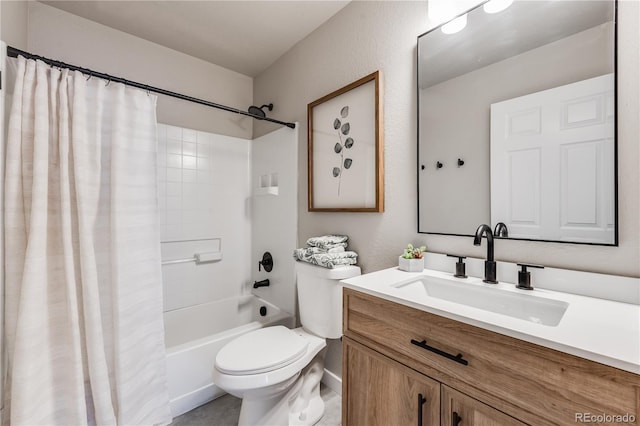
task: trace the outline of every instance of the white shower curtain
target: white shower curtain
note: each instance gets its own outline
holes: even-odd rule
[[[5,322],[8,374],[5,395],[5,425],[112,425],[165,424],[170,422],[163,336],[159,231],[157,208],[155,97],[145,92],[70,71],[51,68],[43,62],[19,58],[8,131],[5,190],[6,315]]]

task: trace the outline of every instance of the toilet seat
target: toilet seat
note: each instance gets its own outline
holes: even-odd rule
[[[264,373],[282,368],[293,363],[306,354],[309,341],[293,331],[283,326],[272,326],[253,331],[242,335],[226,345],[218,352],[215,362],[216,368],[222,373],[233,375],[252,375]]]
[[[286,387],[289,382],[299,376],[301,372],[322,349],[326,347],[325,339],[314,335],[301,328],[296,328],[288,331],[300,337],[306,344],[303,354],[297,359],[292,359],[287,365],[283,365],[270,371],[252,374],[225,373],[220,370],[219,357],[226,346],[219,351],[213,370],[213,379],[215,384],[222,389],[240,398],[251,398],[262,394],[269,388],[273,389],[268,393],[282,386]],[[250,347],[251,349],[247,356],[252,355],[258,357],[261,353],[261,349],[256,347],[252,340]],[[236,353],[229,350],[229,354]],[[275,341],[270,341],[272,346]],[[254,333],[250,331],[247,335]]]

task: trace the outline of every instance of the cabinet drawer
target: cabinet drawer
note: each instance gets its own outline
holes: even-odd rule
[[[400,361],[438,380],[467,392],[480,391],[492,405],[509,414],[535,424],[534,419],[545,419],[548,424],[575,424],[577,417],[582,413],[634,416],[637,425],[640,403],[640,376],[611,367],[479,328],[348,289],[344,290],[344,334]],[[521,410],[535,415],[524,419]]]

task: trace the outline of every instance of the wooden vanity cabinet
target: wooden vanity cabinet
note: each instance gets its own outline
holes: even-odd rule
[[[387,426],[418,425],[417,410],[418,393],[429,391],[429,403],[435,400],[433,382],[439,386],[440,411],[438,420],[430,408],[428,417],[423,417],[423,425],[454,426],[460,416],[459,426],[508,425],[575,425],[580,414],[626,415],[637,426],[640,412],[640,376],[635,374],[392,302],[350,289],[344,289],[343,388],[343,426],[383,425]]]
[[[440,424],[440,383],[345,337],[343,341],[344,372],[346,376],[346,390],[343,405],[350,408],[343,412],[343,425],[381,426],[403,425],[422,426],[436,426]]]
[[[519,421],[494,408],[464,394],[442,384],[442,425],[452,425],[459,426],[467,425],[484,426],[524,426],[526,424]]]

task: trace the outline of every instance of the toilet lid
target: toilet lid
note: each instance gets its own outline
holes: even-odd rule
[[[250,332],[238,337],[226,345],[218,352],[215,362],[216,368],[223,373],[238,375],[258,374],[278,369],[290,364],[303,356],[309,343],[304,338],[284,326],[272,326]]]

